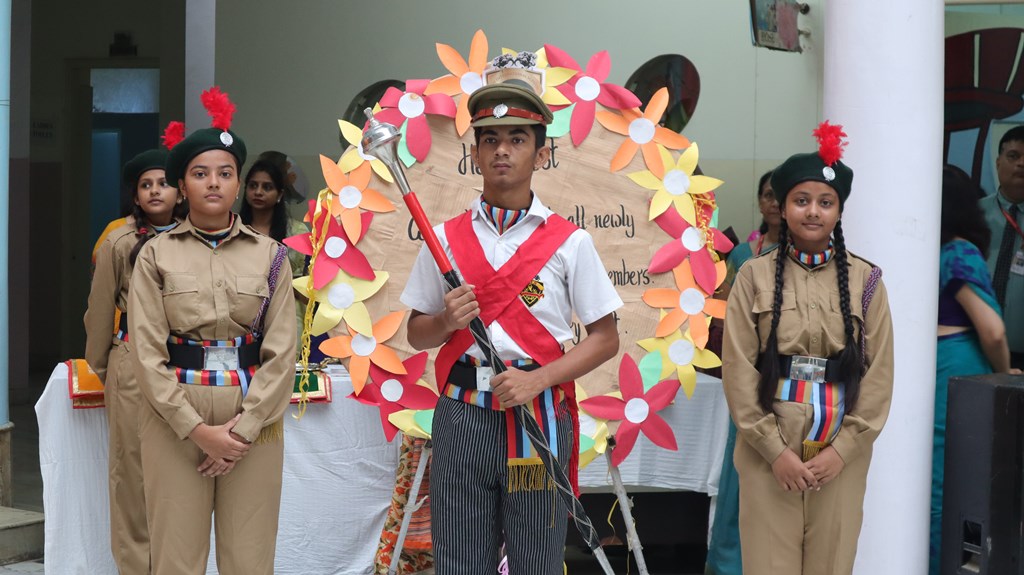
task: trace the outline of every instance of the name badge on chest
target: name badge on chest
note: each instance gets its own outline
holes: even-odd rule
[[[1010,272],[1017,275],[1024,275],[1024,249],[1020,249],[1015,253],[1010,266]]]

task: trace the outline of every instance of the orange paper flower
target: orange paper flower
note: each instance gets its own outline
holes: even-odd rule
[[[405,311],[398,311],[387,315],[373,325],[372,336],[363,335],[348,327],[350,334],[331,338],[321,343],[319,348],[324,354],[338,358],[349,358],[348,368],[356,395],[361,393],[367,379],[371,363],[393,374],[407,374],[406,368],[396,352],[382,343],[395,335],[403,320]]]
[[[444,66],[451,74],[431,81],[426,90],[424,95],[441,94],[452,96],[461,95],[455,115],[456,129],[459,136],[464,135],[469,127],[471,119],[468,109],[468,100],[470,95],[483,85],[482,74],[488,62],[487,56],[488,44],[486,36],[482,30],[477,30],[472,39],[468,62],[452,47],[446,44],[436,43],[436,50],[439,58]]]
[[[673,149],[687,148],[691,144],[687,138],[658,124],[668,105],[669,97],[667,88],[661,88],[654,94],[643,112],[638,109],[622,110],[621,114],[607,111],[598,111],[596,115],[598,122],[610,131],[627,136],[612,159],[610,168],[612,172],[622,169],[632,161],[638,149],[642,151],[645,162],[649,170],[659,178],[663,177],[664,173],[663,161],[658,149],[658,144]]]
[[[387,198],[375,190],[367,187],[371,176],[371,169],[369,163],[363,163],[346,175],[332,159],[320,155],[323,174],[328,187],[335,196],[331,201],[331,214],[340,218],[346,234],[352,243],[357,243],[362,234],[362,221],[359,208],[376,212],[389,212],[396,209]]]
[[[724,318],[727,303],[723,300],[711,299],[696,283],[688,259],[679,266],[672,270],[678,289],[664,288],[651,288],[643,294],[643,301],[652,307],[670,310],[659,322],[655,333],[656,337],[665,337],[680,328],[684,321],[689,320],[689,328],[695,344],[702,349],[706,347],[708,336],[707,316]],[[724,280],[726,272],[725,261],[716,263],[717,276],[716,287]]]

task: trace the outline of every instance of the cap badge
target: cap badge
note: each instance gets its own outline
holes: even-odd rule
[[[231,134],[226,131],[222,131],[219,137],[221,143],[225,146],[231,146],[233,143],[233,138]]]
[[[509,109],[507,105],[503,103],[498,103],[493,109],[493,117],[498,118],[502,118],[507,114]]]
[[[834,180],[836,176],[834,169],[830,166],[825,166],[822,171],[823,177],[824,175],[825,180],[830,182]]]

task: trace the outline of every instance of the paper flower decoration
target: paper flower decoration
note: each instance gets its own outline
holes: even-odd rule
[[[584,411],[579,411],[579,426],[580,430],[579,441],[579,469],[583,469],[596,458],[606,451],[608,442],[608,429],[606,420],[593,417]],[[577,402],[581,402],[587,398],[586,392],[577,382],[575,385]]]
[[[431,81],[425,91],[425,95],[442,94],[449,96],[462,95],[458,103],[455,118],[456,130],[460,137],[465,134],[470,125],[471,119],[468,109],[468,98],[474,91],[483,86],[483,72],[487,64],[488,42],[483,30],[476,30],[471,43],[468,62],[452,47],[446,44],[436,43],[436,50],[439,58],[450,74]]]
[[[652,258],[649,268],[650,273],[664,273],[678,266],[688,257],[691,265],[693,275],[698,285],[707,293],[713,293],[717,287],[717,274],[715,264],[707,244],[710,243],[713,249],[724,252],[730,251],[734,245],[719,229],[708,227],[707,232],[688,223],[677,215],[675,220],[659,216],[656,220],[665,232],[674,239],[661,247]]]
[[[349,326],[349,334],[330,338],[321,343],[319,348],[324,354],[341,359],[350,358],[347,366],[355,392],[358,396],[365,386],[371,363],[393,374],[406,374],[406,368],[395,351],[382,343],[394,336],[401,324],[405,315],[405,311],[397,311],[385,316],[372,327],[372,335],[365,335],[357,332]]]
[[[551,65],[572,70],[574,75],[557,89],[571,102],[575,104],[570,121],[570,133],[573,144],[578,147],[589,134],[594,123],[597,102],[607,108],[619,110],[637,108],[641,105],[640,100],[630,91],[620,86],[605,82],[611,67],[610,57],[607,51],[598,52],[591,57],[585,70],[569,55],[555,46],[545,45],[548,61]]]
[[[381,421],[387,441],[392,441],[400,429],[389,420],[391,415],[404,409],[416,410],[433,409],[438,399],[438,394],[418,383],[425,370],[428,352],[422,352],[408,358],[403,363],[406,373],[402,374],[391,373],[371,363],[369,375],[372,381],[367,383],[358,394],[358,399],[368,401],[379,407]]]
[[[314,289],[319,290],[336,277],[338,270],[344,270],[352,276],[364,280],[374,280],[375,273],[364,254],[356,248],[335,218],[325,211],[317,218],[314,213],[315,201],[311,201],[309,217],[312,222],[312,233],[305,233],[285,238],[283,243],[292,249],[307,256],[314,257],[313,237],[319,239],[325,217],[328,225],[326,240],[311,264],[314,285]],[[363,237],[368,229],[373,217],[373,212],[362,212],[361,233],[356,242]]]
[[[357,243],[362,236],[362,222],[360,208],[376,212],[390,212],[395,210],[394,205],[384,196],[377,191],[368,187],[371,175],[371,167],[365,163],[346,175],[333,160],[322,155],[320,157],[323,174],[328,187],[335,197],[331,199],[331,212],[335,217],[340,216],[343,228],[351,243]]]
[[[660,357],[660,372],[657,379],[664,379],[668,377],[674,372],[687,398],[692,398],[696,383],[696,375],[695,366],[705,369],[709,369],[721,366],[721,359],[711,351],[696,346],[689,330],[682,332],[678,329],[664,337],[649,338],[637,341],[638,345],[651,353],[648,357],[652,355]]]
[[[369,313],[363,302],[378,292],[390,276],[384,271],[376,272],[372,280],[362,280],[349,275],[343,270],[338,270],[336,278],[319,290],[309,290],[309,276],[304,276],[293,280],[293,288],[308,299],[318,302],[310,333],[315,336],[322,335],[344,320],[350,329],[367,336],[372,334],[373,327]]]
[[[453,119],[456,114],[456,105],[450,96],[440,93],[424,94],[430,80],[406,80],[406,92],[390,86],[380,101],[383,110],[375,115],[379,121],[392,124],[397,127],[407,124],[405,141],[408,150],[417,161],[423,162],[430,151],[431,143],[431,133],[425,114],[443,115]]]
[[[656,337],[665,337],[677,329],[688,319],[693,340],[702,350],[706,347],[708,336],[707,316],[724,318],[726,306],[725,300],[711,299],[694,281],[689,261],[685,261],[672,271],[678,289],[664,288],[653,288],[645,291],[642,297],[645,303],[652,307],[671,310],[659,322],[655,332]],[[724,280],[726,272],[725,261],[716,263],[717,278],[716,287]]]
[[[369,163],[373,171],[382,179],[389,183],[394,183],[393,177],[384,163],[372,155],[366,153],[362,147],[362,131],[360,127],[344,120],[338,120],[340,130],[346,142],[352,146],[342,156],[338,164],[343,173],[349,173],[364,164]],[[380,110],[379,105],[375,108],[375,113]]]
[[[641,150],[648,169],[660,179],[664,173],[664,164],[658,149],[658,144],[673,149],[687,148],[691,144],[687,138],[658,124],[667,107],[669,98],[667,88],[661,88],[653,95],[642,114],[638,108],[622,110],[621,114],[607,111],[598,111],[596,115],[598,122],[610,131],[627,136],[612,159],[610,169],[613,173],[630,164],[638,149]]]
[[[653,169],[631,173],[627,176],[641,187],[656,191],[649,208],[649,219],[653,220],[668,209],[669,205],[674,205],[677,211],[692,225],[696,224],[695,208],[691,196],[709,193],[724,183],[719,179],[694,174],[698,162],[699,152],[697,144],[693,143],[680,156],[677,161],[673,161],[670,153],[664,149],[659,149],[661,164],[665,169],[661,176]]]
[[[675,380],[668,380],[655,384],[646,393],[640,371],[629,353],[623,355],[619,368],[619,384],[622,398],[606,395],[587,399],[579,403],[581,407],[593,416],[611,420],[622,420],[615,436],[615,445],[611,459],[612,465],[618,466],[628,456],[641,432],[657,445],[670,450],[677,450],[677,444],[672,428],[656,413],[668,406],[680,388]]]

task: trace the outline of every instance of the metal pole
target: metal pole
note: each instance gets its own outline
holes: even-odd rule
[[[4,248],[0,250],[0,426],[9,423],[9,258],[9,177],[10,155],[10,100],[11,96],[10,83],[11,41],[11,0],[0,0],[0,79],[0,236],[4,243]]]
[[[609,436],[609,446],[605,453],[608,464],[608,468],[612,479],[614,491],[617,497],[620,509],[627,532],[627,543],[635,558],[640,575],[649,575],[643,554],[641,544],[635,528],[634,521],[631,511],[631,502],[627,494],[618,469],[612,462],[612,454],[614,450],[614,438]]]
[[[432,442],[428,439],[421,448],[416,474],[403,511],[403,517],[399,532],[392,555],[387,575],[396,575],[400,562],[400,557],[404,544],[413,513],[420,508],[427,498],[417,501],[419,490],[428,465],[432,449]]]

